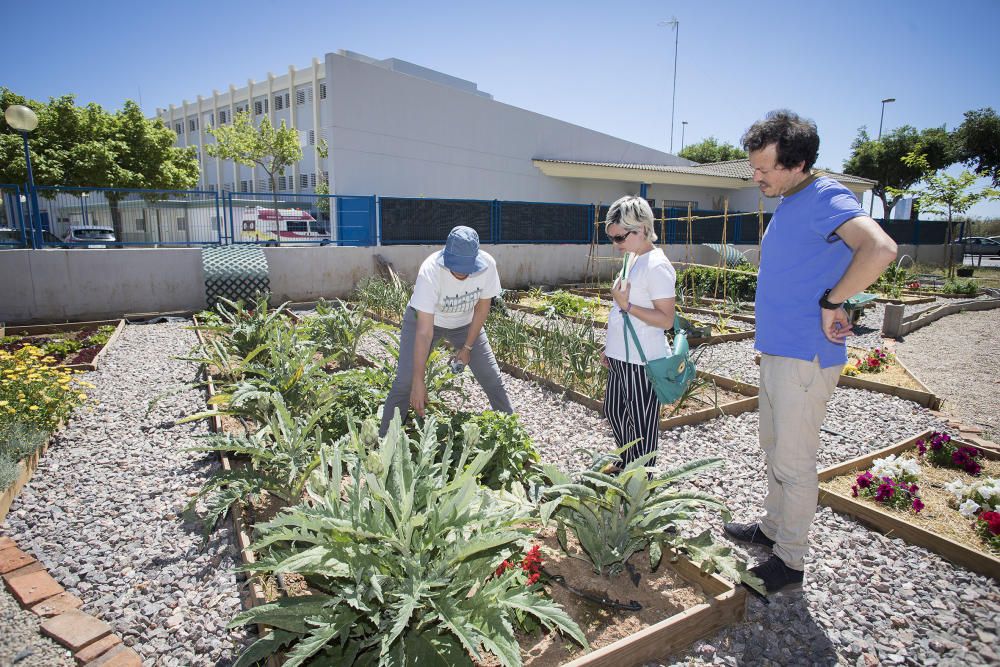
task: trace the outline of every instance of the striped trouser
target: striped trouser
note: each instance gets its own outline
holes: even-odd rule
[[[645,375],[645,366],[608,358],[609,370],[604,406],[605,415],[609,421],[618,449],[637,440],[622,456],[624,464],[651,452],[655,452],[658,447],[658,420],[660,404],[652,385]],[[655,465],[655,456],[645,465],[650,466]]]

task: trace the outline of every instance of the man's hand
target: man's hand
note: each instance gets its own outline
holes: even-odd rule
[[[417,415],[424,418],[427,401],[427,391],[423,379],[419,380],[415,379],[411,386],[411,390],[409,402],[411,407]]]
[[[614,300],[621,310],[625,310],[629,304],[630,286],[630,282],[626,281],[623,288],[620,279],[617,279],[611,288],[611,293]]]
[[[844,308],[841,307],[833,310],[821,308],[821,324],[823,332],[827,339],[833,343],[839,344],[843,342],[848,336],[853,335],[850,319]]]

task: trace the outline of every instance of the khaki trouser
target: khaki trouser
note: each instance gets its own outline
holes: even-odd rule
[[[768,487],[761,530],[776,543],[772,551],[790,568],[804,570],[804,556],[808,550],[808,532],[815,513],[818,497],[817,455],[820,427],[825,417],[827,402],[836,387],[842,366],[820,369],[817,358],[810,362],[792,358],[763,354],[760,362],[759,443],[765,454]]]

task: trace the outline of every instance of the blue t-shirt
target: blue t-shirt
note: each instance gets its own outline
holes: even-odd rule
[[[767,228],[761,243],[761,261],[756,294],[756,349],[763,353],[811,361],[818,357],[820,366],[824,368],[847,363],[845,344],[831,343],[822,332],[819,299],[826,290],[834,287],[844,274],[854,253],[834,232],[846,221],[866,214],[852,192],[829,177],[818,177],[793,193],[782,198]]]

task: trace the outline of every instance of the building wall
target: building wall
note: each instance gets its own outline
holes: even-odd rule
[[[594,192],[594,182],[544,176],[531,162],[532,158],[554,157],[584,160],[618,160],[638,163],[689,164],[681,158],[438,83],[331,53],[326,56],[325,69],[330,88],[331,112],[330,138],[333,190],[340,195],[378,194],[387,196],[438,197],[591,203],[603,198],[609,201],[626,193],[612,184]],[[626,190],[638,192],[638,183]]]

